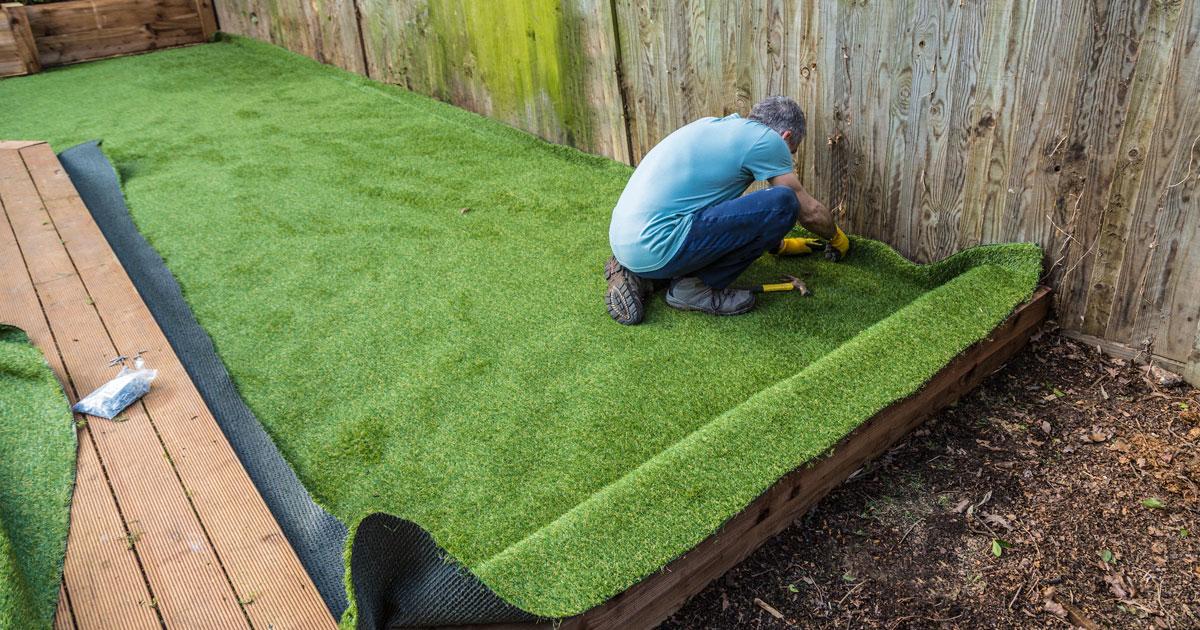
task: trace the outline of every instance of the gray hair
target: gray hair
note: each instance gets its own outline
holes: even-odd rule
[[[752,109],[749,115],[749,119],[761,122],[781,134],[789,129],[798,142],[806,136],[806,121],[804,113],[798,104],[790,98],[776,95],[767,97],[758,102]]]

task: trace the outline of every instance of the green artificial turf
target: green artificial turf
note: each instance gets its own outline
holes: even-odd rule
[[[74,482],[76,437],[68,402],[57,380],[39,350],[30,344],[24,333],[13,327],[0,325],[0,630],[51,627],[55,610],[66,542],[70,501]]]
[[[622,590],[705,538],[785,472],[818,455],[879,409],[916,389],[964,347],[983,337],[1033,291],[1041,262],[1037,246],[1019,244],[972,248],[936,265],[914,266],[880,243],[856,238],[844,263],[764,257],[743,277],[749,283],[807,271],[816,297],[772,293],[748,316],[723,318],[674,311],[656,295],[643,326],[623,327],[610,320],[603,303],[608,216],[631,170],[619,163],[550,145],[493,121],[254,42],[236,38],[219,43],[70,67],[0,83],[0,97],[39,115],[0,119],[0,137],[50,140],[57,150],[98,137],[121,174],[129,208],[139,228],[164,257],[247,402],[317,501],[353,528],[364,516],[381,511],[414,520],[504,599],[541,616],[578,614]]]

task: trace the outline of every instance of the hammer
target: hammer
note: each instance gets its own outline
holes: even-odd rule
[[[780,274],[781,283],[733,287],[738,290],[747,290],[755,293],[768,292],[799,290],[804,297],[812,297],[813,293],[800,278],[784,274]]]

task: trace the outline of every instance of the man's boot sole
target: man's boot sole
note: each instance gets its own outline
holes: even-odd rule
[[[608,286],[605,298],[607,311],[614,320],[623,325],[638,325],[644,320],[644,308],[643,301],[645,296],[633,294],[634,287],[638,287],[637,280],[621,282],[614,286],[613,277],[619,272],[632,273],[615,263],[620,269],[614,269],[612,258],[605,265],[605,276]]]

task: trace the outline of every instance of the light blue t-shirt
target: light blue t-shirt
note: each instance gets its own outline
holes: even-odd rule
[[[633,272],[655,271],[670,262],[685,241],[695,213],[703,209],[739,197],[752,182],[792,172],[793,166],[790,150],[781,135],[761,122],[744,119],[734,114],[723,118],[702,118],[673,132],[648,152],[629,180],[613,212],[610,228],[610,245],[618,261]]]

